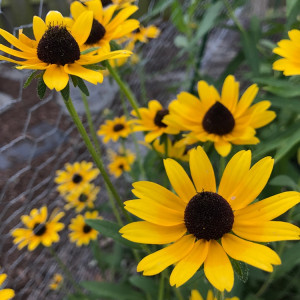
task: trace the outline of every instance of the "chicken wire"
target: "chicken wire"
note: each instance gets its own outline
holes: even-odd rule
[[[32,83],[28,88],[22,89],[28,73],[16,70],[6,63],[0,62],[0,111],[1,125],[0,148],[0,240],[0,262],[1,270],[8,275],[7,286],[16,290],[16,299],[62,299],[66,291],[50,292],[48,285],[54,273],[61,271],[47,249],[39,248],[30,253],[25,249],[20,251],[13,245],[10,230],[21,226],[20,216],[29,213],[31,209],[47,205],[50,213],[56,207],[63,208],[64,202],[58,195],[54,181],[55,171],[63,168],[65,163],[84,160],[92,161],[77,131],[66,111],[60,96],[54,92],[48,92],[44,100],[39,100],[36,95],[36,83]],[[174,59],[178,51],[173,42],[178,33],[169,21],[159,18],[154,21],[162,31],[159,38],[143,46],[143,55],[142,68],[138,67],[126,76],[140,103],[146,93],[146,99],[156,99],[164,103],[171,101],[181,89],[180,83],[186,79],[184,64],[174,65]],[[61,233],[60,242],[53,246],[60,257],[70,269],[76,280],[101,280],[103,276],[96,267],[88,247],[77,248],[68,241],[68,233],[66,229]],[[203,71],[212,76],[218,76],[237,51],[238,46],[232,47],[238,36],[226,29],[213,31],[209,39],[203,66]],[[114,116],[123,115],[117,86],[106,79],[104,84],[90,90],[92,94],[90,101],[93,117],[97,128],[105,119],[102,113],[105,108],[111,108]],[[9,13],[3,6],[3,1],[0,0],[0,16],[7,29],[16,35],[20,28],[31,29],[32,24],[15,25],[11,22]],[[44,17],[49,7],[45,0],[34,1],[36,15]],[[74,91],[71,91],[77,109],[81,115],[85,126],[87,128],[81,101]],[[97,183],[101,186],[99,204],[107,201],[103,182],[100,178]],[[67,226],[74,214],[68,211],[63,221]],[[117,179],[123,190],[130,189],[130,184]],[[63,2],[67,11],[68,1],[52,1],[59,4],[56,9],[60,9]],[[151,1],[148,10],[152,9],[156,1]],[[106,160],[106,149],[103,145],[104,160]],[[55,9],[52,2],[51,9]],[[70,286],[65,287],[71,290]]]

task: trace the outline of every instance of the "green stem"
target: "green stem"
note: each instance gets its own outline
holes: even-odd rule
[[[101,159],[94,148],[84,127],[76,111],[72,102],[71,98],[70,97],[68,101],[64,101],[67,108],[71,116],[87,147],[96,165],[100,171],[102,176],[118,205],[122,211],[124,215],[128,221],[132,221],[131,217],[130,216],[124,208],[123,202],[122,201],[116,190],[113,185],[105,169],[103,163]]]
[[[230,17],[234,22],[237,27],[240,31],[241,32],[244,34],[246,33],[244,28],[235,15],[232,9],[230,4],[227,0],[223,0],[224,5],[225,5],[227,10]]]
[[[178,288],[174,287],[174,291],[178,300],[184,300],[184,298],[180,290],[180,288]]]
[[[161,275],[159,287],[158,296],[158,300],[164,300],[164,291],[165,287],[164,284],[165,280],[164,271]]]
[[[224,300],[224,292],[222,292],[218,290],[217,290],[215,294],[215,296],[216,300]]]
[[[91,113],[86,95],[84,93],[80,93],[84,104],[85,110],[90,132],[93,140],[93,142],[96,148],[97,153],[99,157],[100,160],[101,158],[101,151],[100,144],[98,140],[96,132],[94,127]],[[118,210],[113,199],[113,197],[108,186],[105,181],[105,185],[108,192],[108,197],[114,214],[119,225],[122,227],[123,223]]]
[[[140,113],[138,109],[138,105],[134,95],[126,83],[124,83],[115,69],[111,67],[111,66],[107,60],[106,65],[111,75],[115,80],[119,86],[121,90],[125,95],[129,101],[131,105],[135,111],[137,116],[140,118],[141,118]]]

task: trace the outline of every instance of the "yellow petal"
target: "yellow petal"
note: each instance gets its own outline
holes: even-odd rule
[[[182,224],[184,223],[184,211],[181,212],[168,208],[149,199],[143,199],[139,200],[131,200],[124,202],[125,206],[125,209],[138,217],[147,221],[158,225],[167,226],[172,226]]]
[[[104,12],[103,13],[103,9],[102,2],[98,0],[93,0],[91,1],[86,1],[85,5],[86,4],[88,9],[93,12],[95,20],[101,18]]]
[[[47,15],[46,16],[45,22],[47,27],[51,26],[62,25],[64,24],[64,20],[62,14],[60,12],[56,11],[49,11]]]
[[[231,234],[225,234],[222,239],[222,246],[229,256],[237,260],[242,261],[248,264],[266,271],[271,272],[274,270],[272,265],[280,265],[281,261],[277,253],[272,250],[266,246],[247,241],[243,240],[238,237]]]
[[[220,140],[214,143],[214,145],[216,150],[221,156],[225,157],[230,153],[232,146],[230,143],[224,140]]]
[[[76,63],[72,63],[74,64],[65,65],[64,68],[65,72],[69,74],[75,75],[81,78],[94,84],[101,83],[102,83],[103,79],[103,77],[102,73],[98,72],[93,70],[87,69]]]
[[[186,232],[186,228],[184,224],[173,226],[162,226],[143,221],[134,222],[127,225],[121,228],[120,232],[124,238],[137,243],[154,244],[167,244],[175,241],[182,237]]]
[[[83,45],[85,43],[89,36],[91,31],[93,20],[93,15],[92,11],[89,11],[82,13],[75,21],[71,29],[71,33],[77,42],[79,46]]]
[[[138,10],[138,7],[133,5],[129,6],[128,7],[121,10],[119,12],[107,26],[108,30],[112,30],[116,28],[117,26],[121,24],[130,16],[136,11]]]
[[[199,81],[198,84],[198,93],[202,103],[204,106],[206,111],[212,106],[213,106],[216,101],[220,100],[220,96],[218,92],[213,86],[209,86],[205,81]]]
[[[75,20],[76,19],[82,14],[82,13],[87,11],[87,7],[82,4],[82,3],[78,1],[75,1],[71,3],[70,8],[71,14]]]
[[[36,54],[32,53],[30,53],[22,51],[18,51],[9,47],[5,46],[1,44],[0,45],[0,51],[2,51],[8,54],[10,54],[16,57],[25,59],[29,60],[28,59],[36,58]],[[22,61],[22,63],[27,63],[27,61]],[[37,60],[40,62],[42,61]]]
[[[251,151],[240,151],[234,155],[228,163],[223,173],[220,183],[218,191],[219,194],[230,203],[235,201],[235,198],[231,199],[230,196],[238,187],[249,170],[251,165]]]
[[[6,288],[2,290],[0,290],[0,299],[3,300],[8,300],[12,299],[15,295],[15,294],[14,290],[10,289],[6,289]]]
[[[262,223],[254,223],[254,225],[239,223],[235,221],[233,225],[232,231],[236,234],[240,236],[245,239],[260,242],[268,242],[286,240],[300,240],[300,228],[292,224],[284,222],[276,221],[269,221]]]
[[[114,13],[118,6],[116,5],[111,5],[103,11],[103,16],[98,16],[97,20],[104,26],[108,24],[112,18],[112,17],[114,14]],[[99,18],[103,18],[102,20]]]
[[[209,243],[205,240],[198,240],[195,244],[192,250],[181,260],[177,263],[171,274],[170,279],[170,283],[173,287],[175,284],[177,288],[189,280],[197,271],[201,266],[205,260],[207,256],[209,249]]]
[[[38,43],[44,34],[47,28],[47,27],[44,21],[40,18],[36,16],[34,16],[33,21],[33,32],[36,40]]]
[[[235,81],[235,80],[234,76],[230,75],[228,75],[225,80],[223,86],[222,91],[221,98],[220,102],[225,106],[233,113],[236,107],[239,95],[239,83]]]
[[[65,88],[68,83],[69,78],[68,74],[64,71],[64,67],[59,65],[51,64],[46,70],[43,76],[43,79],[45,83],[48,87],[50,89],[55,89],[56,91],[60,91]]]
[[[137,267],[138,273],[143,271],[143,275],[148,276],[154,275],[159,273],[165,269],[169,266],[179,261],[193,249],[195,237],[192,235],[188,235],[183,237],[179,240],[173,244],[151,254],[147,256],[141,260]]]
[[[235,118],[236,118],[242,115],[248,108],[252,103],[256,96],[258,92],[258,88],[256,84],[254,84],[247,88],[247,89],[243,94],[239,102],[238,102],[235,114]]]
[[[152,182],[144,181],[134,182],[133,185],[134,189],[132,191],[133,194],[138,197],[143,198],[148,198],[167,207],[180,211],[184,211],[186,206],[185,202],[173,193],[162,186],[158,184]]]
[[[210,242],[208,254],[206,259],[204,263],[204,271],[207,278],[214,287],[221,291],[225,289],[229,292],[232,289],[234,281],[234,275],[232,266],[228,257],[224,251],[221,245],[215,240],[211,240]]]
[[[193,181],[196,187],[197,192],[208,191],[212,192],[216,192],[216,185],[214,171],[210,161],[208,157],[202,147],[198,146],[197,149],[192,149],[190,153],[190,168]]]
[[[257,202],[242,209],[235,212],[235,221],[240,223],[241,222],[248,222],[253,224],[256,221],[268,221],[273,219],[281,215],[294,206],[300,202],[300,193],[292,191],[284,192],[265,199]]]
[[[191,291],[191,295],[189,299],[190,300],[204,300],[201,295],[197,290],[193,290]]]
[[[165,159],[164,161],[164,165],[169,179],[171,184],[175,191],[181,199],[187,203],[188,202],[189,202],[192,197],[195,196],[196,192],[195,188],[193,184],[188,176],[182,166],[172,159]]]

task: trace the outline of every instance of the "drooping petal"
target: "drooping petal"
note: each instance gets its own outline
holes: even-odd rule
[[[47,28],[47,27],[44,21],[40,18],[36,16],[34,16],[33,21],[33,32],[36,40],[38,43],[44,34]]]
[[[211,240],[210,242],[208,254],[206,259],[204,263],[204,271],[207,278],[214,287],[221,291],[227,290],[228,292],[232,289],[234,281],[234,274],[232,266],[229,259],[227,255],[220,244],[216,240]]]
[[[186,173],[182,166],[174,160],[172,159],[166,159],[164,160],[164,164],[166,171],[166,172],[171,184],[175,191],[181,199],[187,203],[196,193],[195,187],[194,186],[189,177]]]
[[[266,271],[271,272],[273,271],[273,265],[279,265],[281,262],[280,257],[273,250],[266,246],[248,241],[242,239],[238,237],[231,234],[225,234],[222,239],[222,245],[227,254],[234,259],[242,261],[248,264]]]
[[[173,244],[151,254],[147,256],[141,260],[137,267],[138,273],[143,271],[143,275],[148,276],[154,275],[159,273],[165,269],[169,266],[177,262],[187,255],[193,248],[194,244],[195,237],[192,235],[188,235],[183,237],[179,240]]]
[[[55,26],[57,25],[59,26],[64,24],[64,20],[62,14],[60,12],[56,11],[49,11],[47,15],[46,16],[45,22],[47,27],[51,26]]]
[[[190,279],[197,271],[201,266],[205,260],[207,256],[209,249],[209,245],[210,243],[205,240],[198,240],[195,244],[192,250],[181,260],[177,263],[172,272],[170,278],[170,283],[173,287],[175,284],[177,288]]]
[[[197,192],[208,191],[212,192],[216,192],[216,185],[214,171],[210,161],[208,157],[202,147],[198,146],[197,149],[192,149],[190,153],[190,165],[191,175],[193,179],[193,181],[196,187]]]
[[[68,83],[69,78],[68,74],[64,71],[64,67],[59,65],[51,64],[46,70],[43,76],[43,79],[45,83],[48,87],[50,89],[55,89],[56,91],[60,91],[65,88]]]
[[[120,230],[121,235],[128,240],[139,243],[152,244],[167,244],[175,241],[182,237],[186,232],[186,228],[184,224],[173,226],[162,226],[151,223],[144,221],[140,221],[138,222],[134,222],[124,226]]]
[[[189,299],[190,300],[204,300],[201,295],[197,290],[193,290],[191,291],[191,295]]]
[[[88,11],[83,13],[82,13],[76,20],[71,29],[71,33],[72,35],[75,39],[79,46],[83,45],[85,43],[89,36],[91,31],[93,20],[93,15],[92,11]]]
[[[232,146],[230,143],[224,140],[218,140],[220,141],[216,141],[214,144],[216,150],[221,156],[225,157],[230,153]]]

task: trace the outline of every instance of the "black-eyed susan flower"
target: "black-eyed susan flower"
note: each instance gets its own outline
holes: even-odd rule
[[[137,266],[137,270],[147,276],[157,274],[172,264],[176,264],[170,276],[170,284],[179,287],[191,278],[204,263],[205,276],[215,288],[221,291],[232,289],[234,282],[234,272],[228,256],[269,272],[273,272],[273,265],[279,265],[281,261],[277,253],[268,247],[258,243],[285,240],[300,240],[300,227],[284,222],[272,220],[300,202],[300,193],[291,191],[278,194],[260,201],[253,203],[267,183],[273,167],[273,160],[270,156],[263,158],[250,168],[251,162],[251,151],[240,151],[230,160],[225,169],[217,191],[213,168],[203,148],[199,147],[190,151],[190,169],[193,182],[181,166],[175,161],[171,159],[164,160],[167,175],[176,194],[155,183],[144,181],[134,183],[132,192],[138,199],[125,201],[125,207],[129,212],[146,221],[133,222],[123,227],[120,231],[124,238],[138,243],[159,244],[171,244],[166,247],[145,257]]]
[[[63,276],[61,274],[57,273],[55,273],[49,285],[49,288],[52,290],[56,290],[60,289],[61,285],[62,287],[63,281]]]
[[[146,27],[139,25],[141,26],[129,35],[129,39],[130,39],[135,42],[138,41],[144,43],[148,43],[149,41],[149,39],[153,39],[158,37],[160,34],[160,29],[157,27],[153,25],[150,25]]]
[[[3,300],[8,300],[12,299],[15,295],[15,293],[13,289],[1,289],[1,287],[6,279],[7,277],[7,275],[5,274],[0,274],[0,299]]]
[[[120,138],[127,138],[131,132],[131,130],[130,123],[126,120],[125,116],[121,116],[123,117],[117,117],[112,120],[107,120],[104,124],[100,126],[99,130],[97,132],[98,135],[104,136],[103,140],[105,144],[106,143],[110,140],[114,141],[115,142]]]
[[[300,62],[299,58],[300,40],[300,30],[294,29],[290,31],[289,30],[288,35],[290,39],[285,39],[278,42],[278,47],[272,51],[284,58],[282,58],[273,63],[273,69],[276,70],[283,71],[284,76],[300,75]]]
[[[93,167],[93,163],[91,162],[81,161],[83,162],[75,162],[74,164],[66,163],[65,166],[65,170],[57,170],[56,173],[55,181],[58,185],[57,189],[61,195],[65,195],[76,190],[82,190],[86,184],[90,183],[93,180],[99,175],[99,170]]]
[[[149,132],[145,136],[145,142],[150,143],[154,140],[159,137],[164,133],[169,134],[175,134],[179,133],[179,130],[173,127],[168,125],[164,122],[164,118],[169,114],[169,110],[165,108],[156,100],[151,100],[148,104],[148,108],[140,108],[139,111],[141,118],[130,121],[134,124],[133,131],[142,131]],[[131,114],[136,117],[137,116],[135,110]]]
[[[100,187],[96,186],[93,184],[88,183],[81,189],[76,189],[65,196],[65,201],[66,199],[67,203],[65,206],[65,209],[75,208],[76,212],[80,212],[86,208],[90,209],[94,208],[94,203],[98,194],[100,190]]]
[[[47,14],[45,22],[40,18],[34,15],[33,22],[33,31],[35,39],[31,40],[20,31],[18,39],[3,29],[0,29],[0,35],[19,50],[13,49],[0,44],[0,50],[22,60],[16,60],[0,55],[0,60],[12,62],[18,65],[17,69],[30,69],[43,71],[43,79],[48,88],[60,91],[67,86],[69,79],[69,75],[75,75],[94,84],[103,82],[103,76],[101,72],[96,71],[83,67],[86,65],[94,64],[113,57],[119,58],[131,54],[125,50],[112,52],[105,51],[100,51],[96,54],[91,52],[84,54],[80,52],[91,31],[93,20],[93,13],[88,11],[80,15],[70,28],[67,22],[59,12],[55,11],[51,11]]]
[[[71,224],[69,225],[69,229],[71,232],[69,235],[70,241],[77,244],[76,245],[77,247],[81,247],[83,245],[87,245],[89,244],[91,240],[96,240],[98,235],[98,231],[97,231],[85,223],[85,219],[100,219],[102,218],[98,216],[98,211],[94,211],[92,212],[86,212],[84,216],[82,215],[78,215],[74,218],[71,220]]]
[[[198,141],[204,142],[208,141],[212,141],[218,153],[222,156],[227,156],[231,150],[233,144],[241,145],[256,144],[260,141],[255,135],[256,129],[264,126],[272,121],[276,116],[275,112],[268,110],[272,102],[267,101],[262,101],[251,106],[252,103],[259,89],[256,84],[251,85],[244,93],[238,102],[239,94],[239,83],[235,81],[234,76],[230,75],[225,80],[222,90],[221,97],[214,87],[209,85],[204,81],[198,81],[198,91],[200,99],[187,92],[182,92],[178,95],[176,100],[172,101],[169,107],[170,114],[163,120],[166,124],[171,125],[181,130],[189,131],[184,142],[188,144],[192,144]]]
[[[109,42],[112,40],[118,39],[128,34],[134,30],[139,27],[139,21],[134,19],[127,19],[139,8],[134,5],[130,5],[126,7],[121,9],[116,13],[115,13],[119,5],[111,5],[104,10],[100,0],[88,0],[83,2],[77,1],[72,2],[70,8],[72,16],[75,21],[80,17],[82,13],[91,12],[93,13],[92,28],[90,33],[84,42],[85,47],[99,47],[107,49],[110,49]]]
[[[108,164],[108,169],[110,174],[115,176],[117,178],[121,176],[123,172],[128,172],[131,170],[131,166],[133,163],[135,159],[135,154],[133,153],[128,149],[126,149],[126,152],[119,150],[119,154],[113,151],[109,151],[109,156],[110,164]]]
[[[204,299],[201,295],[197,290],[193,290],[191,291],[191,295],[189,299],[190,300],[204,300]],[[207,294],[206,300],[217,300],[217,299],[214,295],[212,291],[213,290],[209,290]],[[226,296],[225,300],[239,300],[239,298],[237,297],[227,298]]]
[[[19,250],[27,246],[29,251],[32,251],[42,243],[46,248],[50,246],[54,243],[59,241],[59,237],[58,232],[64,228],[64,224],[58,221],[64,216],[64,212],[58,212],[55,209],[47,221],[48,214],[47,207],[43,206],[40,210],[36,209],[31,210],[30,215],[25,215],[21,216],[21,219],[26,228],[18,228],[13,230],[11,234],[14,238],[14,243],[18,245]]]

